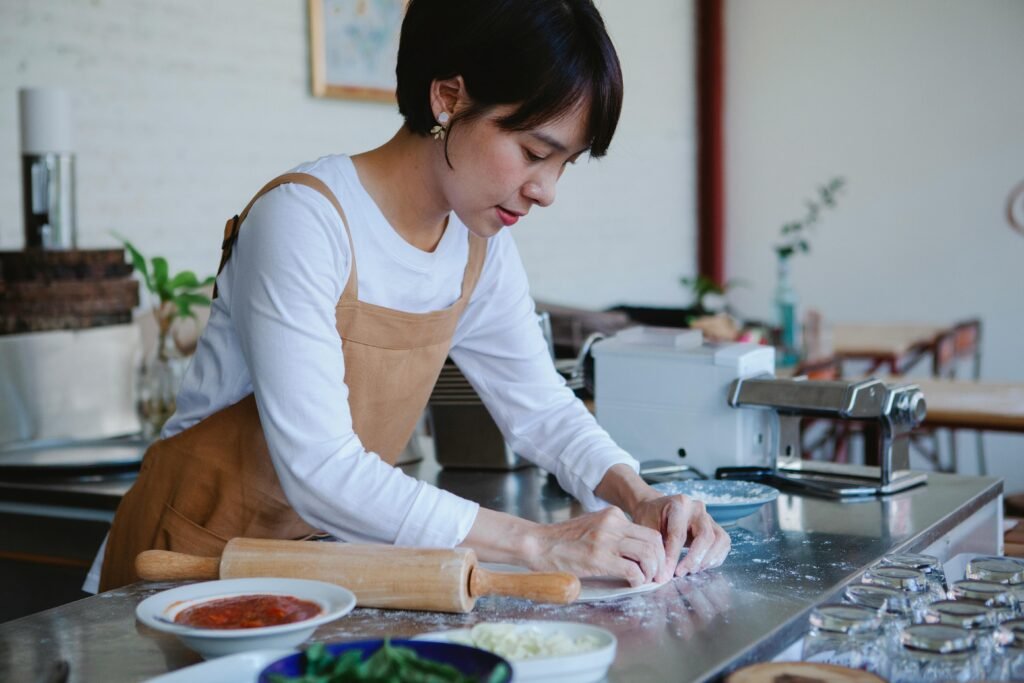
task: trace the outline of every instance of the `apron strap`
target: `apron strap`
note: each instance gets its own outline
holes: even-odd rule
[[[487,239],[470,232],[469,237],[469,253],[461,287],[461,293],[458,305],[463,309],[467,305],[481,274],[485,262],[488,243]]]
[[[266,193],[280,185],[292,183],[306,186],[320,193],[332,204],[342,221],[348,239],[351,257],[351,270],[342,298],[351,291],[354,296],[357,291],[357,273],[354,247],[346,216],[338,200],[325,183],[315,176],[304,173],[286,173],[275,178],[262,187],[250,201],[240,214],[234,216],[226,222],[222,247],[222,254],[217,274],[220,274],[230,257],[241,226],[255,202]],[[215,283],[213,298],[218,297],[217,287]]]

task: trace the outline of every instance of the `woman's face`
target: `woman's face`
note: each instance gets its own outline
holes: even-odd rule
[[[578,107],[559,119],[526,131],[505,131],[496,124],[496,120],[512,112],[513,106],[496,107],[483,117],[454,125],[447,152],[453,168],[449,169],[442,157],[444,168],[442,183],[445,195],[451,208],[471,231],[481,237],[491,237],[503,228],[514,224],[535,206],[548,206],[554,201],[556,184],[567,164],[572,163],[586,151],[584,107]]]

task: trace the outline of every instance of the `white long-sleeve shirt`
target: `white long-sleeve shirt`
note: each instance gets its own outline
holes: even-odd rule
[[[171,437],[254,391],[271,458],[289,502],[306,522],[343,540],[413,546],[455,547],[467,536],[480,506],[411,477],[366,450],[352,426],[341,341],[335,326],[335,306],[348,279],[352,254],[340,219],[329,201],[309,187],[293,184],[275,188],[255,203],[241,229],[233,254],[218,279],[219,294],[177,398],[177,410],[161,433]],[[556,372],[536,317],[525,273],[509,229],[489,239],[486,261],[478,283],[455,331],[450,355],[481,397],[512,449],[556,476],[560,484],[590,510],[604,505],[592,492],[611,466],[623,462],[637,469],[637,462],[611,440]],[[443,309],[458,299],[468,255],[468,229],[453,213],[439,245],[430,254],[411,245],[395,232],[360,182],[350,158],[336,154],[293,169],[319,177],[333,191],[347,215],[356,257],[359,299],[365,302],[414,314]]]

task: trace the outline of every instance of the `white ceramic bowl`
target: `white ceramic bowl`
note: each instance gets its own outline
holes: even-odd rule
[[[274,578],[243,578],[190,584],[158,593],[142,601],[135,610],[138,620],[151,628],[177,635],[184,644],[207,659],[257,649],[288,649],[296,647],[310,637],[318,626],[339,618],[352,611],[357,603],[353,592],[334,584],[314,580]],[[310,619],[275,626],[241,629],[207,629],[184,626],[159,620],[158,615],[172,622],[177,614],[185,609],[208,600],[254,594],[286,595],[320,604],[321,613]]]
[[[513,680],[517,683],[590,683],[604,680],[608,670],[616,655],[617,639],[611,632],[603,628],[570,621],[524,621],[515,623],[515,627],[535,629],[542,635],[547,633],[563,635],[572,640],[585,636],[595,637],[599,644],[595,649],[575,654],[531,658],[517,660],[506,656],[513,668]],[[414,640],[466,643],[470,636],[470,628],[427,633],[415,636]]]

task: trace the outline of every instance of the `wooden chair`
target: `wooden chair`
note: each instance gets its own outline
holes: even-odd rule
[[[981,320],[974,318],[959,322],[948,332],[939,336],[935,341],[932,362],[932,373],[934,378],[952,380],[962,376],[962,367],[966,361],[970,365],[969,378],[975,381],[980,380],[981,356]],[[948,429],[948,440],[949,462],[947,466],[942,463],[942,455],[937,430],[933,428],[923,427],[915,431],[911,439],[912,445],[930,462],[940,471],[956,472],[958,468],[957,431],[953,429]],[[987,473],[982,432],[975,430],[978,472],[983,476]]]
[[[981,380],[981,320],[976,318],[962,321],[954,327],[952,347],[952,356],[946,367],[936,368],[938,372],[948,373],[948,378],[956,378],[964,361],[970,364],[970,378],[975,381]],[[987,474],[987,465],[984,452],[983,433],[979,430],[975,430],[975,438],[977,463],[979,474],[983,476]],[[952,462],[955,470],[957,461],[956,431],[951,429],[949,433],[949,445]]]

